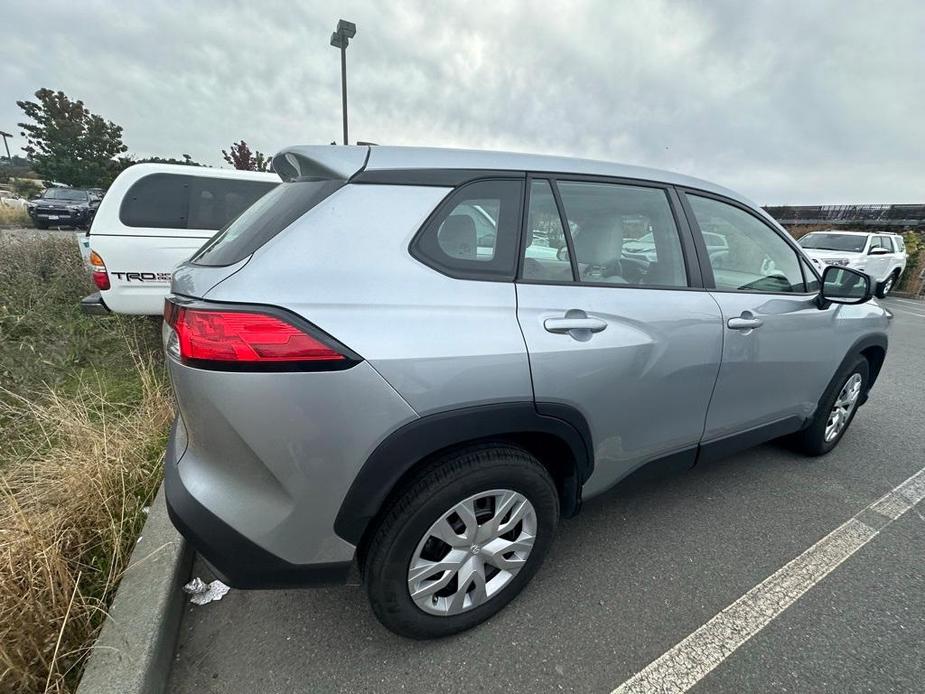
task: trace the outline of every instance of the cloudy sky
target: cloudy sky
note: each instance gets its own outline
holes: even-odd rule
[[[60,89],[124,128],[124,140],[132,154],[172,156],[188,153],[201,162],[221,165],[221,149],[242,138],[266,153],[294,143],[326,143],[341,138],[339,52],[327,43],[339,17],[356,22],[359,30],[348,51],[350,138],[389,144],[472,147],[573,155],[672,169],[727,185],[762,203],[925,202],[925,4],[920,0],[885,2],[728,1],[440,2],[235,2],[227,0],[181,2],[5,1],[0,34],[0,129],[17,134],[12,144],[20,147],[18,99],[28,99],[40,87]]]

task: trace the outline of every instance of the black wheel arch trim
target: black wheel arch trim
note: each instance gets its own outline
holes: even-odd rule
[[[360,543],[370,523],[380,511],[387,498],[401,481],[417,464],[438,452],[458,445],[495,438],[537,433],[555,436],[569,448],[574,462],[574,472],[566,482],[563,515],[571,515],[579,509],[581,486],[592,473],[594,459],[590,429],[583,415],[574,407],[556,403],[535,403],[527,401],[474,406],[427,415],[399,428],[384,439],[366,460],[344,499],[334,524],[334,530],[343,539],[354,544]]]
[[[847,352],[834,374],[833,378],[847,366],[850,361],[860,356],[866,357],[864,352],[873,347],[881,349],[885,357],[877,364],[869,360],[869,380],[858,406],[862,405],[867,400],[869,392],[875,383],[880,372],[888,349],[888,338],[884,332],[865,336],[857,340]]]

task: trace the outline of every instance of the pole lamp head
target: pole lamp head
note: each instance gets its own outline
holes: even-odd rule
[[[352,22],[346,21],[341,19],[338,23],[336,31],[348,39],[353,38],[356,33],[356,25]]]
[[[343,20],[339,20],[336,31],[331,36],[330,44],[335,47],[345,49],[349,44],[349,40],[355,36],[356,32],[356,24]]]

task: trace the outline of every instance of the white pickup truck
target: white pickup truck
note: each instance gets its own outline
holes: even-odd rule
[[[902,236],[894,233],[828,230],[808,233],[797,241],[821,272],[826,265],[843,266],[862,271],[869,275],[875,283],[875,290],[878,297],[883,298],[890,292],[897,283],[906,266],[908,257]]]
[[[83,299],[80,306],[85,313],[102,314],[110,312],[146,315],[162,315],[164,297],[169,293],[172,270],[190,256],[217,232],[281,181],[276,174],[167,164],[138,164],[128,168],[117,177],[103,199],[82,246],[86,250],[94,281],[99,291]]]

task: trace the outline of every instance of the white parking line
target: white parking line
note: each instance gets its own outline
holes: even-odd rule
[[[894,306],[888,306],[887,308],[894,313],[899,313],[907,315],[912,315],[920,317],[925,318],[925,313],[916,313],[918,312],[908,310],[905,306],[900,307]]]
[[[612,694],[638,694],[656,692],[680,694],[690,689],[827,575],[925,497],[925,467],[891,491],[871,504],[723,610],[679,643],[615,689]],[[875,528],[861,519],[862,515],[869,520],[871,511],[884,520]]]
[[[890,297],[890,301],[902,302],[901,303],[914,305],[918,307],[923,310],[925,310],[925,301],[912,300],[899,298],[895,297]]]

